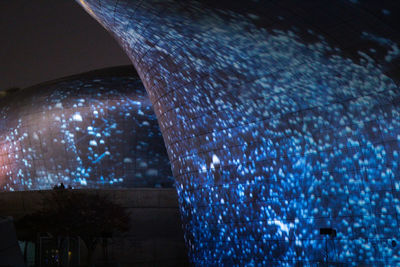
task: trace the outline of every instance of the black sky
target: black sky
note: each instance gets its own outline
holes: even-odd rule
[[[129,60],[113,38],[73,0],[0,0],[0,90],[12,87],[25,87],[53,79],[90,70],[112,66],[130,64]]]

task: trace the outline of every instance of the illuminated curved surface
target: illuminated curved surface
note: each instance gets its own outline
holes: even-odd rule
[[[131,59],[148,92],[161,127],[175,178],[191,261],[198,266],[295,264],[328,260],[350,264],[400,264],[398,217],[400,210],[399,152],[400,148],[399,63],[400,18],[399,5],[392,1],[385,2],[348,0],[328,1],[305,1],[296,5],[296,1],[260,1],[86,0],[79,3],[97,20],[114,35]],[[319,231],[323,226],[337,229],[337,237],[326,243]]]
[[[171,187],[173,183],[171,168],[156,118],[142,84],[132,67],[120,67],[85,73],[49,82],[8,94],[0,99],[0,191],[11,191],[49,189],[60,183],[75,188],[117,188],[140,187]]]

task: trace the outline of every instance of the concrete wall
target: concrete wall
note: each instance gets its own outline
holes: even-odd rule
[[[109,195],[111,199],[127,208],[131,215],[132,227],[125,237],[115,238],[109,242],[109,257],[115,266],[183,266],[188,265],[186,247],[185,247],[178,206],[177,197],[175,189],[123,189],[121,190],[95,190],[100,194],[104,194]],[[11,216],[18,218],[33,211],[34,210],[41,207],[43,196],[51,191],[26,191],[24,192],[4,192],[0,193],[0,214]],[[95,257],[100,264],[102,258],[101,249],[99,247]],[[83,263],[85,257],[84,252],[81,258]]]

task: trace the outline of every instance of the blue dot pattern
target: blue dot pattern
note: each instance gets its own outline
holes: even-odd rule
[[[87,74],[75,76],[24,89],[0,99],[0,163],[0,191],[14,191],[48,189],[60,183],[75,188],[118,188],[141,187],[173,187],[171,168],[156,118],[140,79],[133,74],[116,76],[106,74],[98,75]]]
[[[113,34],[130,58],[145,86],[157,116],[175,177],[190,260],[195,266],[260,266],[306,264],[328,261],[352,265],[400,265],[398,214],[400,210],[399,152],[400,148],[400,114],[398,76],[400,50],[398,45],[399,31],[397,5],[379,8],[369,1],[306,1],[300,5],[290,1],[184,1],[162,0],[131,1],[125,0],[78,0],[83,8]],[[320,236],[319,228],[330,227],[337,230],[336,238]]]

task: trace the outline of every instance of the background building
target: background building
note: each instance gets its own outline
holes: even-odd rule
[[[123,67],[96,71],[48,82],[29,88],[3,92],[0,102],[0,191],[48,189],[59,183],[76,188],[102,188],[109,187],[116,188],[139,187],[172,187],[173,181],[169,161],[157,121],[143,86],[132,67]]]

